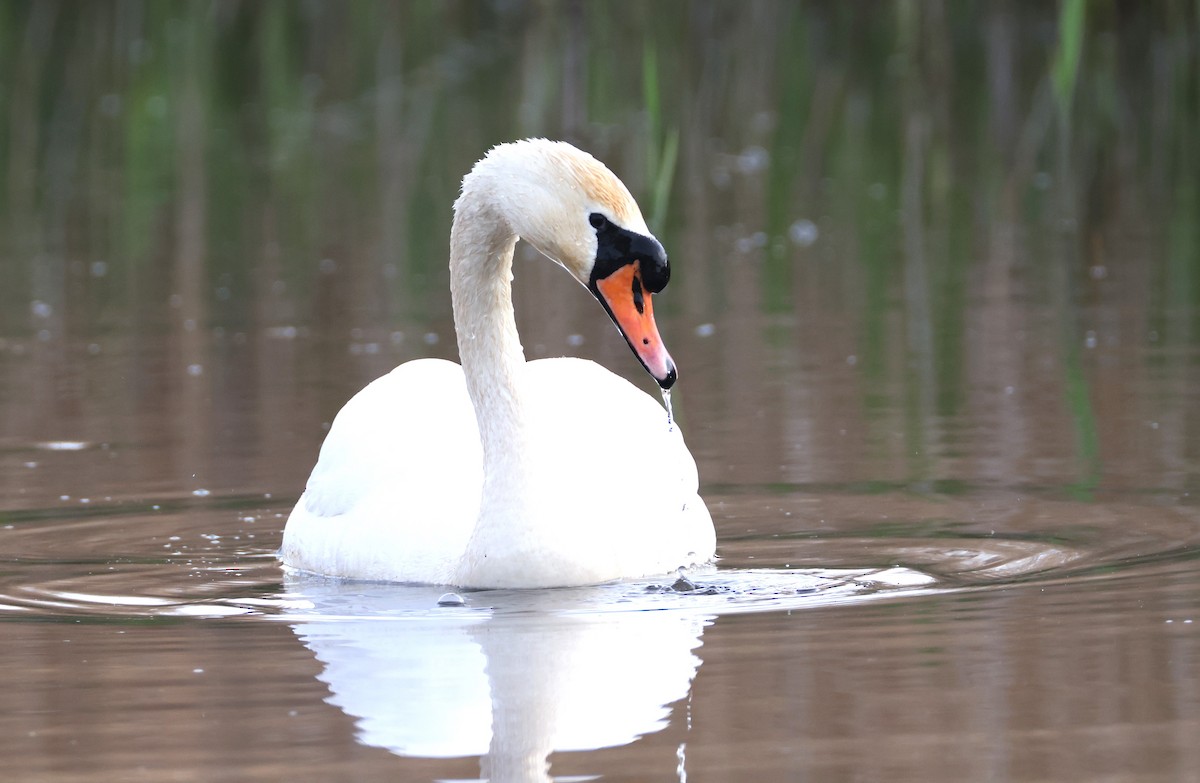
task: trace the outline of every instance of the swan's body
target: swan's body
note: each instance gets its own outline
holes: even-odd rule
[[[716,542],[711,519],[697,492],[696,465],[656,400],[590,360],[554,359],[525,362],[511,307],[511,271],[514,242],[521,236],[583,281],[607,309],[648,371],[666,388],[675,381],[675,369],[654,327],[649,295],[661,289],[669,273],[666,258],[622,184],[592,157],[562,143],[531,140],[497,147],[464,179],[451,238],[451,286],[462,367],[439,359],[407,362],[363,389],[337,415],[306,488],[286,524],[281,558],[295,568],[341,577],[479,587],[538,587],[575,585],[658,574],[712,559]]]

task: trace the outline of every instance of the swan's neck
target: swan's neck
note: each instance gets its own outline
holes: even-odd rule
[[[519,545],[523,537],[536,538],[534,528],[538,515],[529,507],[528,450],[521,387],[525,358],[517,331],[511,298],[512,260],[517,237],[504,219],[489,206],[465,192],[456,207],[451,239],[450,271],[454,319],[460,355],[468,392],[474,408],[482,444],[484,477],[480,513],[467,557],[465,580],[479,581],[479,572],[501,567],[494,556]]]
[[[506,224],[483,205],[472,204],[464,197],[457,210],[451,237],[450,275],[454,320],[460,356],[469,394],[475,410],[484,451],[485,465],[504,455],[517,445],[523,431],[523,421],[519,383],[525,360],[516,326],[511,297],[512,263],[516,236]]]

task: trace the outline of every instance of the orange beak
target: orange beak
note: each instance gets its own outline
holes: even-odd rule
[[[652,308],[652,294],[646,291],[642,283],[640,260],[622,266],[607,277],[595,281],[596,294],[642,364],[663,389],[671,388],[677,378],[675,365],[664,346],[653,317]]]

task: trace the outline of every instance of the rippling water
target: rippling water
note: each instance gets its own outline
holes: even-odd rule
[[[11,780],[606,780],[1185,781],[1200,777],[1200,249],[1196,10],[1187,5],[1016,4],[656,3],[618,14],[612,4],[95,3],[2,5],[0,13],[0,583],[0,748]],[[443,606],[444,588],[339,582],[282,571],[273,554],[331,417],[353,392],[397,363],[421,356],[456,357],[445,266],[449,210],[462,174],[490,144],[531,133],[571,138],[609,162],[636,193],[675,267],[655,311],[681,376],[672,400],[718,529],[717,566],[676,577],[565,590],[464,592]],[[516,266],[517,317],[528,356],[586,355],[654,391],[597,306],[564,273],[524,250]],[[1070,29],[1084,42],[1074,72]]]
[[[259,497],[176,498],[151,504],[113,501],[9,515],[0,543],[8,556],[0,587],[9,746],[24,750],[12,763],[24,779],[186,776],[300,774],[475,778],[538,780],[548,760],[554,774],[689,778],[889,775],[907,779],[1019,779],[1048,770],[1085,779],[1119,770],[1121,779],[1185,780],[1197,761],[1186,739],[1200,726],[1200,606],[1194,582],[1200,543],[1195,514],[1168,513],[1152,505],[1024,499],[1026,513],[1047,521],[1043,530],[1008,534],[977,529],[966,513],[1017,501],[1009,496],[950,497],[710,494],[722,526],[720,566],[691,574],[683,592],[664,579],[565,590],[465,592],[462,606],[439,607],[445,588],[376,585],[281,573],[273,555],[287,505]],[[799,532],[789,518],[816,513],[836,523],[837,532]],[[1108,518],[1072,525],[1075,516]]]

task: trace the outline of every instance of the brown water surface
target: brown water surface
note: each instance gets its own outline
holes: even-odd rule
[[[1200,781],[1200,160],[1193,141],[1200,110],[1195,4],[986,4],[713,3],[597,4],[94,3],[7,3],[0,14],[0,704],[0,754],[12,781],[337,780]],[[403,360],[456,356],[445,260],[451,205],[461,176],[490,144],[532,134],[569,138],[600,155],[628,182],[672,257],[672,283],[656,302],[661,331],[682,372],[673,400],[717,527],[719,562],[680,593],[668,578],[566,590],[463,592],[463,606],[438,606],[445,588],[344,583],[283,573],[273,555],[332,416],[357,389]],[[590,357],[655,392],[589,294],[526,248],[519,251],[514,294],[527,355]]]

